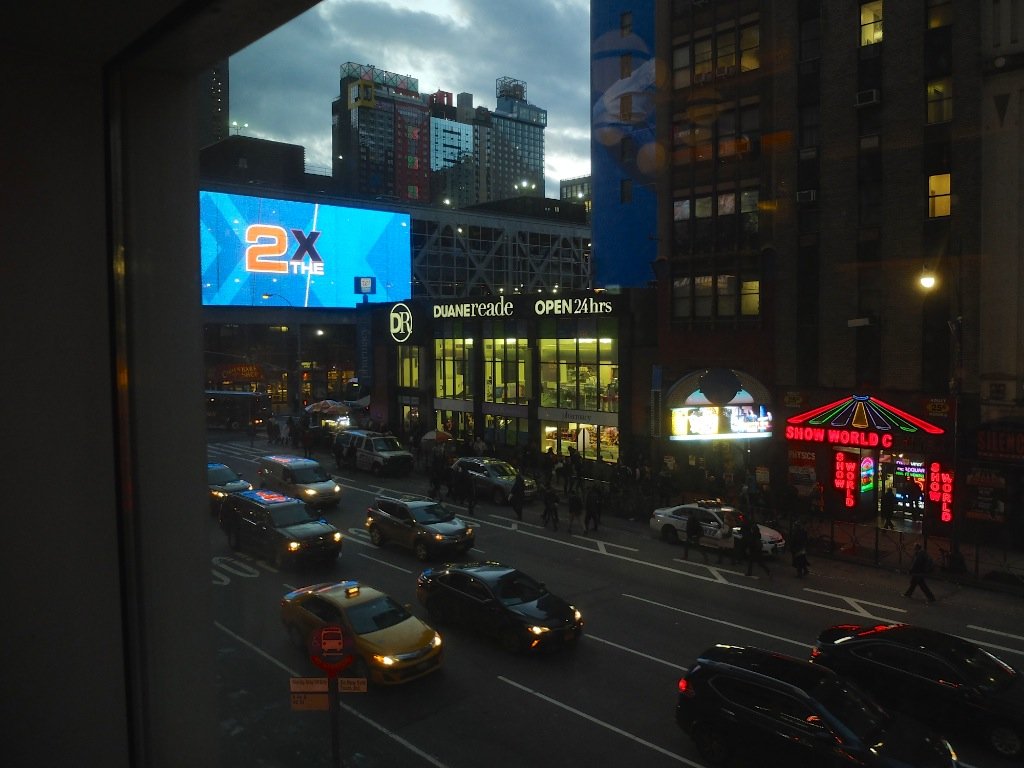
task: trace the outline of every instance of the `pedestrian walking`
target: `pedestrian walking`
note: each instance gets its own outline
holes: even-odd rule
[[[591,487],[587,492],[585,502],[584,527],[584,533],[588,532],[591,527],[596,535],[600,521],[602,504],[601,491],[595,487]]]
[[[902,594],[909,599],[919,586],[929,604],[934,603],[936,598],[927,584],[925,576],[934,570],[934,562],[919,542],[915,547],[914,555],[909,569],[910,581],[908,589]]]
[[[515,480],[513,482],[509,497],[510,504],[518,520],[522,520],[523,506],[525,498],[525,484],[522,474],[517,472]]]
[[[747,576],[751,576],[755,564],[763,570],[767,576],[771,578],[771,573],[763,558],[763,545],[760,530],[752,515],[748,515],[746,522],[744,523],[742,540],[746,550],[747,560]]]
[[[688,560],[690,548],[692,546],[700,549],[702,555],[705,563],[708,561],[707,554],[700,547],[700,541],[703,531],[699,520],[696,515],[691,513],[687,519],[685,531],[684,546],[684,559]]]
[[[314,435],[312,429],[307,427],[302,432],[302,436],[301,438],[303,450],[303,454],[305,458],[311,458],[314,439]]]
[[[460,473],[460,495],[465,505],[470,516],[475,516],[476,496],[476,487],[473,477],[467,468],[463,467]]]
[[[798,520],[794,524],[791,540],[792,554],[792,563],[795,569],[798,578],[802,578],[808,574],[809,570],[809,563],[806,552],[808,540],[808,533],[802,522]]]
[[[881,510],[883,521],[883,525],[884,529],[894,529],[894,524],[893,517],[896,506],[896,498],[892,488],[890,486],[883,495],[881,502]]]
[[[568,500],[568,508],[569,514],[568,531],[571,535],[574,522],[578,522],[582,519],[584,505],[582,497],[578,488],[574,488]]]
[[[553,526],[553,530],[557,532],[558,526],[558,508],[559,498],[553,486],[549,484],[545,489],[543,500],[543,511],[542,522],[545,529],[550,521]]]

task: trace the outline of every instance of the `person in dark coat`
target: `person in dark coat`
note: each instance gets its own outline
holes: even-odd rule
[[[896,506],[896,497],[891,487],[884,492],[881,502],[881,510],[883,521],[883,527],[886,529],[894,529],[894,524],[893,517]]]
[[[764,571],[767,576],[771,577],[771,573],[763,559],[763,545],[760,530],[752,515],[748,515],[743,527],[742,543],[746,550],[747,560],[747,576],[751,576],[754,564],[758,565]]]
[[[571,534],[574,522],[578,521],[582,518],[584,505],[582,497],[578,489],[574,488],[571,493],[568,500],[569,521],[568,526],[568,532]]]
[[[926,575],[933,570],[932,560],[919,542],[915,547],[915,552],[909,569],[910,581],[907,590],[903,593],[905,597],[911,597],[916,588],[920,587],[929,604],[934,603],[936,598],[930,589],[926,581]]]
[[[523,506],[525,498],[525,483],[521,474],[517,473],[510,492],[509,498],[510,504],[518,520],[522,520]]]
[[[586,494],[584,520],[584,533],[588,532],[592,526],[595,535],[598,530],[598,526],[600,522],[602,502],[601,491],[595,487],[591,487]]]
[[[809,562],[807,556],[808,533],[805,527],[799,520],[794,523],[791,539],[792,557],[792,563],[796,571],[797,576],[801,578],[807,575],[809,571]]]
[[[463,467],[460,472],[459,492],[462,500],[466,507],[469,515],[475,516],[476,494],[476,486],[472,475],[467,468]]]
[[[550,520],[553,524],[553,530],[557,531],[558,527],[558,508],[559,498],[552,484],[548,484],[545,489],[543,500],[544,507],[542,521],[545,528]]]
[[[700,522],[695,514],[690,514],[687,518],[684,541],[684,559],[688,560],[689,552],[691,546],[700,549],[700,539],[703,532]],[[706,552],[700,550],[703,556],[704,562],[708,561]]]

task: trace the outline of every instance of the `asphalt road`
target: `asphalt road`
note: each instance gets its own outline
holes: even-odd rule
[[[805,658],[820,628],[840,622],[904,621],[924,624],[983,643],[1016,666],[1024,667],[1024,606],[1018,598],[939,583],[932,584],[940,602],[933,606],[903,598],[904,577],[851,563],[815,561],[809,579],[797,580],[788,562],[768,562],[773,576],[746,577],[744,568],[705,562],[698,553],[683,561],[683,550],[651,537],[644,523],[608,519],[597,536],[541,529],[539,501],[528,506],[522,523],[507,508],[480,501],[473,519],[479,527],[473,558],[503,561],[522,569],[580,608],[586,621],[585,637],[573,652],[514,656],[464,629],[442,627],[446,657],[442,672],[403,686],[341,696],[339,739],[342,766],[361,767],[455,768],[588,765],[702,766],[697,751],[674,723],[675,686],[680,673],[705,648],[718,642],[755,645]],[[221,716],[221,766],[333,766],[329,713],[291,710],[289,678],[322,676],[303,653],[289,644],[279,619],[279,598],[290,589],[318,582],[355,579],[382,589],[427,619],[415,596],[415,576],[425,567],[410,552],[390,546],[374,548],[362,527],[366,507],[381,487],[399,493],[427,491],[426,476],[380,480],[365,473],[337,472],[326,456],[318,456],[344,487],[342,505],[324,516],[346,534],[342,558],[324,570],[279,571],[259,559],[233,552],[211,518],[210,543]],[[282,449],[211,434],[209,459],[227,463],[256,485],[254,457]],[[974,745],[953,741],[967,766],[1010,768]]]

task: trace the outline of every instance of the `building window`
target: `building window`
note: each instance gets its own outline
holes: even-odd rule
[[[736,34],[734,29],[730,29],[720,33],[716,37],[716,63],[717,71],[720,76],[731,74],[735,71],[736,57]]]
[[[820,143],[820,113],[818,105],[808,105],[800,108],[799,115],[799,124],[798,139],[800,148],[818,147]]]
[[[619,99],[619,116],[620,120],[628,122],[631,121],[632,115],[632,94],[622,94]]]
[[[514,324],[504,324],[496,322],[484,331],[489,336],[483,340],[483,358],[485,386],[485,401],[497,403],[526,404],[529,400],[528,395],[530,388],[530,367],[528,361],[527,340],[522,334],[523,330]]]
[[[672,285],[672,317],[675,319],[690,319],[692,312],[692,280],[687,275],[673,278]]]
[[[862,3],[860,7],[860,46],[867,46],[882,42],[883,36],[883,0],[874,0],[870,2]]]
[[[713,77],[713,59],[712,42],[710,38],[705,38],[694,42],[694,61],[693,66],[694,82],[699,84],[710,81]]]
[[[760,65],[759,58],[759,25],[756,23],[744,25],[740,29],[740,71],[745,72],[758,69]]]
[[[931,29],[952,25],[952,0],[928,0],[927,17],[927,26]]]
[[[620,16],[620,36],[625,37],[631,35],[633,31],[633,16],[631,12],[623,12]]]
[[[673,51],[673,87],[677,89],[690,87],[691,81],[690,45],[677,46]]]
[[[722,317],[730,317],[736,315],[737,287],[736,275],[721,274],[716,277],[717,295],[717,314]]]
[[[710,275],[703,275],[694,277],[694,315],[699,318],[710,318],[713,314],[714,286],[713,277]]]
[[[450,337],[435,340],[435,391],[438,398],[473,400],[472,369],[470,362],[470,357],[473,347],[473,338]],[[445,329],[447,332],[462,334],[461,323]]]
[[[404,388],[420,388],[420,369],[419,365],[420,355],[420,347],[411,345],[398,345],[397,350],[398,386]]]
[[[953,118],[952,78],[946,77],[930,81],[927,85],[927,123],[932,124],[948,122]]]
[[[928,218],[946,217],[950,215],[951,203],[951,179],[949,173],[930,175],[928,181]]]
[[[740,283],[740,311],[743,316],[758,316],[760,311],[759,298],[759,280],[756,275],[748,274],[741,274]]]

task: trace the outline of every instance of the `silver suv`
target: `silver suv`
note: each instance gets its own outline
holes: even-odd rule
[[[452,510],[439,501],[410,498],[394,498],[381,496],[368,508],[365,526],[374,545],[381,546],[386,542],[392,541],[413,551],[419,560],[427,560],[440,553],[462,555],[475,545],[475,531],[455,515]]]
[[[464,469],[468,471],[473,479],[477,497],[491,500],[498,505],[508,503],[512,487],[519,472],[509,463],[499,459],[487,457],[462,457],[455,461],[452,468],[454,474]],[[524,499],[529,502],[537,495],[537,485],[534,479],[524,477]]]
[[[378,432],[356,429],[341,431],[335,438],[333,450],[338,469],[345,467],[356,468],[379,475],[387,474],[401,476],[405,475],[412,471],[414,464],[413,454],[404,448],[398,438]]]

